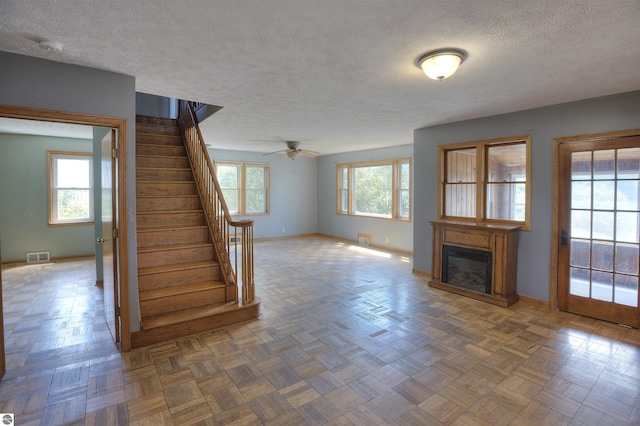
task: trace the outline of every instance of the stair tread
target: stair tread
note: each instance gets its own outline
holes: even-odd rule
[[[196,198],[200,197],[196,194],[171,194],[167,195],[137,195],[137,198],[168,198],[166,197],[173,198],[182,198],[180,197],[187,198]]]
[[[153,124],[142,122],[136,122],[136,131],[138,132],[144,129],[154,129],[158,128],[163,129],[173,129],[171,130],[176,131],[180,128],[176,125],[174,124]]]
[[[147,330],[164,326],[190,321],[225,312],[231,310],[237,309],[238,305],[234,302],[228,302],[219,304],[209,305],[200,307],[187,309],[166,314],[162,314],[146,318],[141,321],[141,327],[143,330]]]
[[[136,232],[140,232],[169,231],[175,229],[182,229],[187,227],[184,227],[176,228],[175,225],[170,225],[162,226],[156,225],[152,227],[138,228]],[[206,225],[192,225],[195,227],[204,226],[208,226]]]
[[[185,210],[182,209],[178,210],[147,210],[136,212],[136,215],[162,214],[166,214],[187,213],[198,213],[203,212],[203,209],[187,209]]]
[[[168,287],[164,287],[155,289],[145,290],[139,292],[139,298],[140,302],[162,298],[197,292],[225,287],[224,283],[220,281],[204,281],[193,283],[176,285]]]
[[[195,180],[178,180],[180,181],[172,180],[144,180],[138,179],[137,178],[136,183],[155,184],[188,184],[192,185],[195,184]]]
[[[164,231],[169,230],[182,231],[196,229],[206,229],[208,225],[193,225],[189,226],[173,226],[167,227],[151,228],[147,228],[139,229],[135,232],[139,233]]]
[[[192,242],[190,243],[184,243],[168,244],[160,245],[145,247],[140,247],[136,250],[138,254],[144,253],[148,253],[156,251],[161,251],[176,250],[188,248],[205,247],[214,245],[210,242]]]
[[[154,167],[142,166],[138,166],[137,165],[136,170],[165,170],[180,171],[191,170],[190,168],[186,167]]]
[[[137,115],[136,120],[136,126],[138,125],[154,127],[161,127],[174,128],[178,127],[178,123],[177,119],[163,118],[159,119],[165,120],[169,120],[172,122],[169,124],[165,124],[156,122],[152,123],[144,120],[147,119],[157,119],[160,117],[147,116],[141,115]],[[143,120],[139,120],[140,117]]]
[[[186,158],[186,155],[176,155],[172,156],[168,155],[162,155],[144,154],[140,154],[136,153],[136,157],[149,157],[166,159],[167,158],[177,158],[182,159]]]
[[[138,268],[138,275],[144,275],[160,273],[164,272],[185,270],[199,268],[204,268],[218,265],[218,262],[215,260],[206,260],[208,261],[189,262],[170,264],[166,264],[155,266],[144,267]]]
[[[198,194],[188,194],[184,195],[140,195],[136,197],[138,198],[150,199],[161,198],[198,198]]]
[[[136,145],[139,146],[143,145],[144,146],[151,146],[158,147],[158,146],[170,148],[185,148],[184,145],[171,145],[159,144],[149,143],[149,141],[145,141],[147,142],[137,142]]]

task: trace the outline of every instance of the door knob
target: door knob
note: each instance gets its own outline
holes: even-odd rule
[[[96,238],[96,243],[101,244],[103,244],[105,240],[103,239],[105,238]]]

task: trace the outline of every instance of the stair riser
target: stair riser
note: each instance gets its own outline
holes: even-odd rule
[[[198,210],[202,208],[198,196],[193,196],[183,197],[177,196],[175,197],[138,197],[136,203],[137,213],[153,211],[184,210]]]
[[[141,144],[163,145],[174,146],[183,146],[182,136],[170,135],[158,134],[140,133],[136,133],[136,143]]]
[[[200,212],[153,213],[153,212],[137,214],[137,229],[144,229],[166,227],[176,227],[199,226],[206,225],[204,214],[201,210]]]
[[[139,181],[193,181],[193,175],[190,169],[182,170],[160,169],[154,169],[138,168],[136,172],[136,179]]]
[[[171,168],[190,168],[190,164],[187,157],[150,156],[138,155],[136,157],[136,167],[155,167],[160,168],[164,167]]]
[[[137,234],[137,243],[138,247],[150,247],[160,245],[188,243],[209,242],[209,237],[208,228],[204,227],[198,228],[178,229],[151,231],[139,231]]]
[[[141,155],[171,156],[182,157],[186,157],[186,149],[182,146],[155,145],[138,144],[136,147],[136,154]]]
[[[140,115],[136,115],[136,124],[146,124],[154,126],[162,126],[177,127],[178,123],[176,119],[164,118],[150,116]]]
[[[150,316],[167,313],[190,308],[198,307],[210,304],[225,303],[225,288],[221,287],[187,294],[175,295],[158,299],[140,302],[141,315],[143,319]]]
[[[145,133],[154,134],[171,135],[175,135],[180,136],[180,128],[176,126],[168,126],[156,125],[137,123],[136,126],[136,134]]]
[[[137,254],[138,266],[140,268],[163,265],[176,264],[188,262],[195,262],[209,260],[214,260],[214,251],[212,246],[208,246],[206,247],[200,247],[177,249],[162,251],[157,251],[141,253]]]
[[[215,281],[220,280],[220,273],[219,266],[214,263],[206,267],[193,268],[186,270],[180,270],[165,272],[154,274],[146,274],[138,276],[138,283],[139,291],[144,291],[173,286],[181,284],[187,284],[205,281]]]
[[[197,189],[195,183],[191,182],[179,183],[172,183],[139,182],[136,186],[136,190],[137,196],[161,196],[184,195],[198,195]]]
[[[212,316],[148,330],[144,330],[144,321],[142,331],[132,333],[132,348],[136,348],[185,336],[209,330],[256,319],[260,316],[260,303],[255,303]]]

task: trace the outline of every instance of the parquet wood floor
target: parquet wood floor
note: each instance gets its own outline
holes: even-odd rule
[[[36,266],[13,267],[2,270],[8,371],[0,384],[0,412],[15,412],[17,425],[87,424],[92,425],[306,425],[640,425],[640,331],[565,313],[550,312],[546,307],[522,301],[507,309],[429,288],[424,281],[411,273],[412,260],[406,256],[365,249],[330,238],[308,237],[256,243],[256,290],[262,300],[260,320],[119,354],[104,323],[100,289],[94,286],[93,264],[85,261]]]

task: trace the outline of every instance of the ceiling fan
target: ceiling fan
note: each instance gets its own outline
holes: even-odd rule
[[[262,155],[270,155],[278,153],[282,153],[281,159],[288,158],[294,160],[297,156],[301,154],[308,157],[313,158],[321,154],[320,153],[313,151],[303,149],[299,148],[299,141],[283,141],[287,144],[287,149],[277,151],[268,153]]]

